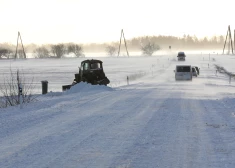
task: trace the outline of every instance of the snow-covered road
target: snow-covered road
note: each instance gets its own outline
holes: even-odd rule
[[[177,62],[172,62],[159,74],[155,73],[149,76],[147,80],[143,80],[127,86],[113,88],[101,86],[92,86],[81,83],[66,93],[52,93],[39,97],[39,101],[25,106],[21,111],[18,106],[0,110],[0,168],[7,168],[85,168],[185,168],[235,168],[235,109],[234,98],[235,88],[220,76],[215,76],[213,69],[206,66],[201,66],[201,75],[190,82],[175,82],[173,70]]]

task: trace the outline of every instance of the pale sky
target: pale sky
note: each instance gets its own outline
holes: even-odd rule
[[[0,16],[1,20],[0,29],[0,43],[5,42],[16,44],[17,32],[20,31],[24,44],[34,43],[41,44],[70,42],[81,43],[92,43],[114,41],[118,41],[120,37],[121,29],[124,29],[126,39],[130,39],[134,37],[149,35],[168,35],[181,37],[185,34],[194,35],[200,37],[218,35],[225,35],[229,24],[232,30],[232,35],[235,28],[235,0],[0,0]]]

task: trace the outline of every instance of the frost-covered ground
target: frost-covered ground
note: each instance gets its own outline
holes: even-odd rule
[[[197,168],[235,168],[235,162],[235,83],[233,79],[230,84],[228,77],[222,74],[217,74],[212,64],[217,64],[234,73],[235,56],[199,54],[187,55],[185,62],[177,62],[174,53],[152,57],[108,58],[100,58],[104,63],[104,70],[111,82],[109,86],[93,86],[81,83],[66,92],[61,93],[61,85],[71,83],[78,66],[83,59],[36,59],[11,61],[7,60],[0,61],[1,76],[10,69],[23,69],[26,78],[34,77],[34,82],[38,87],[36,92],[40,94],[40,80],[49,80],[49,94],[39,96],[37,102],[26,105],[21,109],[17,107],[11,107],[4,109],[0,109],[0,168],[39,168],[48,167],[53,168],[76,167],[91,167],[98,168],[110,167],[157,168],[180,168],[184,167]],[[201,69],[199,76],[193,78],[192,82],[174,81],[174,70],[176,64],[183,64],[198,65]],[[127,75],[132,79],[129,86],[126,81]]]

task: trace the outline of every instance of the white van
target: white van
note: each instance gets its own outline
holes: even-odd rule
[[[175,74],[175,80],[192,80],[192,69],[191,65],[176,65]]]

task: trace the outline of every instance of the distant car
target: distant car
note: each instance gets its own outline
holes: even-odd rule
[[[182,52],[178,52],[177,58],[178,56],[178,61],[185,61],[185,57],[186,57],[185,53],[181,51]]]
[[[175,80],[192,80],[192,69],[191,65],[176,65],[176,69],[174,70],[175,74]]]
[[[195,67],[192,67],[192,76],[196,76],[197,78],[198,74],[198,73]]]

